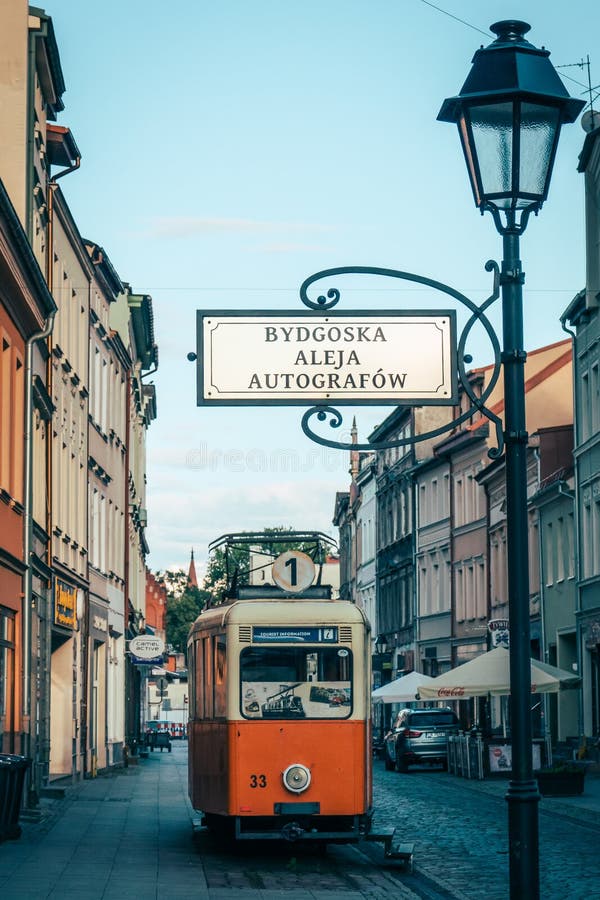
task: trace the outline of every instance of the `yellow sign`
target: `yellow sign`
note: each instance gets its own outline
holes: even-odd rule
[[[59,580],[55,581],[55,602],[54,623],[69,628],[75,628],[76,620],[76,588],[69,585]]]

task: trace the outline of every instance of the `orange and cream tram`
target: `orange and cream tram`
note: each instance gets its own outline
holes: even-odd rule
[[[193,807],[202,812],[208,828],[230,828],[237,839],[267,838],[345,842],[367,839],[387,842],[389,837],[371,833],[372,802],[370,702],[370,627],[361,609],[351,602],[331,599],[331,588],[318,582],[298,590],[306,576],[306,554],[288,550],[278,556],[273,565],[275,583],[241,586],[220,605],[203,611],[191,628],[188,643],[188,664],[190,676],[189,791]]]

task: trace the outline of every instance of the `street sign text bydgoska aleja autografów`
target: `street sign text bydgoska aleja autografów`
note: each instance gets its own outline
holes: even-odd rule
[[[255,404],[305,405],[315,403],[356,404],[455,405],[457,400],[455,311],[450,310],[353,313],[339,312],[322,315],[309,312],[302,313],[244,312],[228,311],[198,311],[198,404],[244,405]]]

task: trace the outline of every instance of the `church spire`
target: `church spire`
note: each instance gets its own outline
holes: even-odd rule
[[[188,574],[188,584],[194,587],[198,588],[198,584],[195,567],[194,558],[194,552],[192,547],[191,553],[191,557],[189,569]]]

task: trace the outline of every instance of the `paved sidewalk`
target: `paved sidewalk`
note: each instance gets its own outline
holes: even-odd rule
[[[23,834],[19,840],[0,844],[0,897],[4,900],[70,900],[126,900],[137,900],[208,897],[202,869],[192,843],[191,811],[187,799],[187,771],[184,765],[162,764],[162,754],[153,754],[154,759],[67,787],[65,799],[44,802],[42,823],[22,822]],[[181,752],[181,746],[168,759],[171,764]]]

